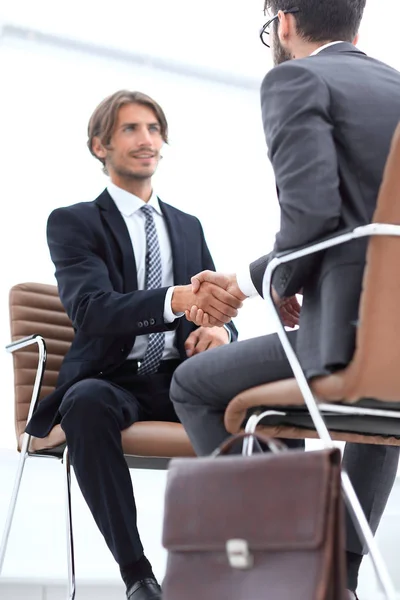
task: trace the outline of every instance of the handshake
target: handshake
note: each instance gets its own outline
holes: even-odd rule
[[[237,283],[236,275],[226,275],[206,270],[191,278],[192,283],[188,285],[175,287],[172,299],[172,309],[174,313],[185,313],[187,319],[200,326],[210,327],[223,325],[230,322],[232,318],[236,317],[246,297],[241,291]]]
[[[239,288],[235,274],[228,275],[209,271],[204,271],[192,277],[190,285],[175,287],[172,299],[172,309],[174,313],[185,313],[187,319],[199,326],[207,327],[222,326],[230,322],[232,318],[237,316],[238,312],[247,296]],[[282,321],[285,326],[292,328],[298,325],[301,308],[296,296],[281,298],[272,287],[272,297],[279,313]]]

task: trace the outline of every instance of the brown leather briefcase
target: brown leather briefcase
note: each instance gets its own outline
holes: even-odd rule
[[[165,504],[163,543],[168,552],[167,570],[163,585],[163,600],[345,600],[344,524],[340,480],[340,450],[328,450],[307,452],[291,451],[244,456],[236,455],[224,456],[236,440],[246,436],[241,435],[229,439],[213,457],[174,459],[171,463],[168,475]],[[279,443],[258,435],[256,439],[264,443]]]

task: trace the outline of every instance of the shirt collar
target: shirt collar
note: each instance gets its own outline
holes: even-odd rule
[[[335,41],[326,44],[316,49],[310,56],[314,56],[318,54],[329,47],[333,46],[337,44],[344,43],[343,41]]]
[[[107,189],[111,197],[114,201],[119,211],[125,216],[131,216],[145,205],[151,206],[158,213],[162,216],[162,213],[157,195],[153,190],[150,200],[146,204],[141,198],[117,186],[110,181],[107,187]]]

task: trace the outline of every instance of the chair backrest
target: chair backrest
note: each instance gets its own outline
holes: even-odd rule
[[[361,296],[355,355],[347,373],[348,384],[346,396],[350,398],[370,397],[390,401],[400,401],[400,237],[390,236],[374,236],[369,240],[363,283],[363,291]],[[372,222],[400,225],[400,124],[394,135],[390,152],[387,162],[374,216]]]
[[[10,290],[9,301],[11,336],[14,341],[33,334],[39,334],[45,339],[47,351],[47,361],[40,398],[44,397],[54,390],[62,361],[72,342],[74,335],[73,327],[61,303],[56,286],[36,283],[25,283],[16,285]],[[25,429],[38,362],[38,350],[35,344],[13,353],[15,401],[15,422],[17,441]]]

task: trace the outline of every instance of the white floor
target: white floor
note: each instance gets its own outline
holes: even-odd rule
[[[63,470],[59,461],[39,458],[27,460],[18,503],[0,584],[0,598],[8,600],[52,600],[65,599],[66,572],[66,538],[63,499]],[[119,575],[119,570],[96,527],[77,485],[73,479],[73,509],[77,586],[76,600],[112,598],[116,600],[124,598],[124,588]],[[138,510],[138,518],[143,544],[157,576],[162,579],[165,570],[166,554],[160,543],[162,523],[163,496],[166,476],[164,472],[138,470],[132,473]],[[18,458],[16,451],[0,450],[0,532],[5,519]]]
[[[59,462],[48,459],[28,459],[24,478],[0,585],[0,598],[6,600],[66,600],[66,562],[62,467]],[[119,570],[97,530],[75,482],[74,481],[73,506],[77,576],[77,589],[76,600],[124,600],[124,589],[119,577]],[[131,471],[138,506],[139,526],[146,553],[151,561],[157,576],[162,580],[166,563],[166,553],[161,544],[163,501],[166,473],[154,471]],[[396,586],[400,593],[400,572],[398,568],[398,540],[400,536],[400,478],[396,484],[379,532],[378,539]],[[0,450],[0,532],[4,523],[18,459],[17,453],[10,450]],[[370,563],[366,559],[362,571],[359,591],[361,600],[379,600],[380,597]]]

